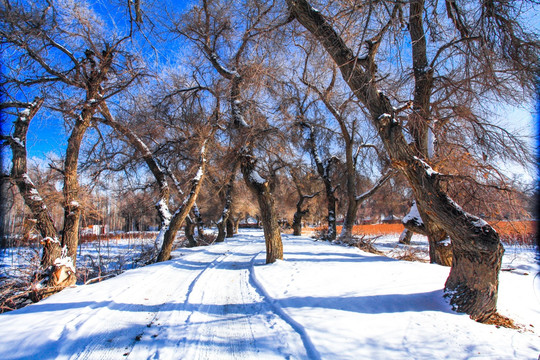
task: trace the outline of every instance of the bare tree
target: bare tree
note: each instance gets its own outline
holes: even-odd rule
[[[48,89],[51,104],[53,93],[61,96],[50,107],[61,112],[71,123],[71,129],[61,172],[63,176],[64,186],[64,221],[61,244],[66,250],[66,260],[75,271],[81,206],[79,200],[78,166],[79,154],[84,135],[91,124],[99,104],[128,86],[138,74],[134,57],[122,52],[121,45],[127,38],[103,39],[99,21],[93,12],[83,4],[33,4],[28,6],[3,2],[1,10],[3,20],[0,34],[3,44],[11,49],[27,67],[21,75],[13,64],[18,60],[12,59],[8,66],[10,72],[7,78],[13,94],[23,87]],[[75,277],[72,273],[69,278],[71,283],[75,282]],[[70,17],[70,21],[66,22],[64,17]],[[114,77],[115,81],[109,81],[109,77]],[[64,94],[71,98],[65,98]]]
[[[275,4],[267,6],[258,2],[247,1],[244,5],[251,10],[246,13],[249,17],[237,20],[244,21],[245,27],[240,31],[236,32],[230,25],[233,8],[222,3],[203,0],[201,6],[195,6],[188,15],[189,19],[186,25],[175,29],[194,43],[221,77],[229,81],[229,103],[232,135],[236,150],[240,155],[240,167],[246,183],[257,199],[261,213],[267,249],[267,263],[273,262],[277,259],[282,259],[283,254],[280,231],[277,221],[277,216],[269,182],[260,175],[256,168],[257,160],[253,150],[256,139],[264,138],[266,132],[265,117],[253,108],[248,113],[254,123],[250,125],[246,120],[246,105],[242,98],[242,88],[248,88],[247,81],[253,81],[254,65],[244,60],[245,53],[253,44],[257,37],[269,31],[272,27],[269,21]],[[231,46],[225,41],[226,37],[235,38],[235,42]],[[257,118],[261,119],[262,125],[254,124]]]
[[[175,238],[177,233],[185,219],[191,210],[197,198],[204,178],[206,165],[207,142],[206,138],[203,142],[200,152],[200,164],[194,177],[192,178],[190,190],[180,207],[175,212],[172,217],[169,225],[164,235],[164,240],[156,261],[159,262],[169,260]]]
[[[450,275],[446,283],[445,290],[456,310],[467,313],[474,319],[480,321],[495,321],[499,316],[496,311],[498,279],[503,249],[496,231],[483,220],[466,212],[448,197],[441,185],[441,175],[435,171],[421,158],[422,154],[408,145],[397,117],[400,111],[399,107],[392,106],[391,99],[378,87],[376,55],[380,45],[382,37],[399,13],[401,4],[394,4],[394,10],[389,11],[389,18],[368,42],[365,55],[357,56],[326,18],[306,1],[302,0],[295,1],[291,0],[287,3],[292,16],[302,24],[319,42],[339,68],[344,79],[355,96],[368,110],[371,122],[376,129],[393,164],[407,179],[413,191],[419,207],[451,237],[453,246],[453,259]],[[424,72],[428,69],[418,69]]]
[[[318,195],[319,195],[320,191],[307,194],[304,193],[303,187],[309,184],[309,180],[307,176],[299,178],[297,174],[297,170],[291,165],[289,170],[295,187],[298,195],[298,200],[296,204],[296,210],[293,217],[293,221],[292,225],[293,231],[293,235],[298,236],[302,235],[302,224],[304,216],[309,213],[309,208],[304,208],[304,202],[307,200],[312,199]]]
[[[44,201],[36,187],[28,175],[26,143],[27,134],[30,123],[43,104],[43,98],[36,98],[32,103],[2,103],[0,107],[4,111],[11,107],[23,109],[17,112],[17,118],[14,124],[14,130],[12,136],[2,136],[3,140],[11,147],[12,153],[12,166],[10,178],[17,186],[21,195],[23,196],[25,203],[30,209],[36,220],[36,225],[40,233],[43,238],[42,242],[44,245],[41,260],[41,267],[45,275],[50,276],[45,272],[50,272],[55,264],[56,259],[60,258],[61,254],[61,249],[57,229]]]
[[[327,240],[335,240],[337,236],[336,225],[336,207],[337,199],[335,195],[336,188],[333,184],[331,173],[333,167],[338,160],[334,156],[323,161],[319,155],[315,140],[315,135],[313,127],[306,122],[302,121],[300,125],[309,131],[307,143],[311,155],[316,167],[318,173],[324,183],[326,196],[328,213],[327,218],[328,228],[326,236]]]

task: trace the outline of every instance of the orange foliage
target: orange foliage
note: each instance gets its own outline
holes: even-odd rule
[[[495,222],[491,224],[501,236],[505,235],[526,234],[534,234],[536,231],[536,227],[537,225],[535,221],[501,221],[499,222]]]
[[[399,234],[403,231],[404,227],[403,225],[398,223],[399,224],[380,224],[358,225],[354,225],[353,230],[353,234],[358,235],[380,235],[395,234]],[[312,229],[318,231],[325,230],[327,226],[323,226]],[[337,226],[337,233],[339,234],[343,226]]]
[[[535,236],[537,229],[537,225],[538,225],[536,221],[502,221],[498,222],[495,222],[491,224],[499,234],[502,241],[509,244],[513,244],[532,245],[534,242]]]
[[[537,223],[534,221],[501,221],[490,223],[500,235],[502,241],[509,243],[532,244],[536,235]],[[368,225],[355,225],[353,228],[353,234],[358,235],[378,235],[399,234],[404,230],[404,226],[401,224],[372,224]],[[327,227],[319,227],[312,229],[316,231],[325,230]],[[337,226],[338,234],[341,230],[341,226]]]

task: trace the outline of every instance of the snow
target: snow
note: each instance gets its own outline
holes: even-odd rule
[[[27,173],[24,173],[22,176],[23,180],[26,184],[31,185],[34,189],[35,187],[35,186],[31,179],[30,178]]]
[[[56,259],[55,260],[54,264],[59,267],[64,266],[68,268],[73,272],[75,273],[75,267],[73,263],[73,259],[67,255],[67,246],[64,246],[62,249],[61,257]]]
[[[69,203],[71,205],[69,206],[75,207],[79,207],[80,205],[77,201],[73,200]]]
[[[261,176],[256,170],[252,170],[249,175],[250,181],[256,184],[261,185],[265,184],[266,182],[267,181],[263,178]]]
[[[400,261],[363,252],[357,249],[283,234],[285,260],[265,265],[264,238],[261,230],[245,230],[223,244],[189,249],[182,248],[173,252],[173,260],[132,270],[100,283],[69,288],[38,303],[0,316],[0,358],[5,359],[123,359],[387,359],[536,359],[540,351],[540,287],[537,266],[531,253],[515,247],[514,259],[508,260],[516,267],[522,264],[528,267],[520,272],[503,271],[500,276],[499,311],[526,326],[527,330],[514,330],[476,323],[466,315],[454,313],[443,297],[443,287],[450,268],[425,263]],[[396,243],[396,235],[383,241]],[[413,236],[412,243],[425,242]],[[524,252],[533,258],[520,257]]]
[[[415,223],[419,226],[423,226],[423,222],[419,213],[417,206],[416,201],[413,201],[411,208],[408,213],[402,220],[402,223],[406,224],[407,223],[411,221]]]
[[[203,173],[204,173],[202,168],[199,168],[194,178],[192,179],[195,181],[200,181],[203,175]]]
[[[49,242],[56,243],[60,245],[61,244],[57,237],[52,238],[50,237],[46,237],[40,241],[44,243]]]
[[[428,154],[427,153],[428,159],[429,159],[433,158],[435,153],[435,144],[436,140],[432,127],[432,125],[433,127],[435,122],[433,122],[433,124],[428,127],[428,139],[427,146],[428,146],[427,150]]]
[[[478,228],[482,228],[488,225],[488,224],[485,220],[475,217],[473,217],[473,225]]]
[[[11,139],[21,147],[25,147],[24,143],[18,138],[15,137]]]
[[[165,226],[169,225],[172,215],[169,210],[168,204],[167,204],[165,199],[162,198],[156,203],[156,207],[163,218],[163,222]]]
[[[421,163],[422,166],[425,170],[427,174],[427,175],[431,177],[435,175],[439,175],[439,173],[433,170],[426,162],[419,158],[415,156],[413,158]]]
[[[28,117],[30,114],[30,109],[25,109],[21,111],[20,112],[20,116],[23,117]]]

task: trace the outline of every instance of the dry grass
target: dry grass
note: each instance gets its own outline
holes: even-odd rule
[[[138,239],[147,240],[152,240],[156,238],[158,232],[127,232],[129,233],[108,234],[104,235],[84,234],[80,236],[79,243],[85,243],[99,241],[105,241],[134,240],[140,240]]]
[[[523,329],[524,327],[517,324],[511,319],[505,316],[501,315],[497,313],[494,313],[484,321],[479,321],[479,322],[490,325],[494,325],[498,328],[501,327],[513,329]]]

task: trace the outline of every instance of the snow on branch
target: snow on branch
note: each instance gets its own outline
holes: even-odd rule
[[[434,177],[441,174],[439,173],[434,170],[424,161],[416,156],[414,156],[413,159],[420,163],[421,166],[425,171],[428,177]]]
[[[416,202],[417,201],[413,201],[413,203],[408,213],[403,217],[402,222],[404,224],[411,223],[416,226],[419,227],[425,226],[419,212]]]

